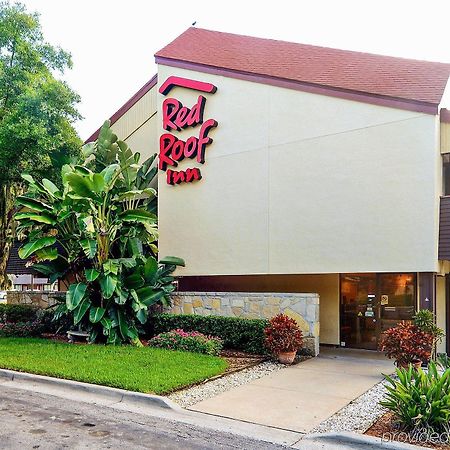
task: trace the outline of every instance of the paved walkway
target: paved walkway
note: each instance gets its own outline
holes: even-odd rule
[[[346,349],[333,349],[323,348],[319,357],[311,359],[294,366],[284,369],[201,402],[194,405],[189,409],[201,412],[304,433],[308,432],[383,379],[382,373],[392,373],[395,365],[381,354],[376,352]]]

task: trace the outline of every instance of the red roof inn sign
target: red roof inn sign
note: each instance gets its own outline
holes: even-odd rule
[[[198,136],[191,136],[185,142],[170,132],[165,133],[160,136],[159,165],[160,170],[166,171],[166,179],[168,184],[173,185],[183,182],[191,182],[202,178],[200,168],[188,168],[183,171],[168,170],[168,166],[175,167],[185,158],[195,159],[199,163],[204,164],[206,147],[213,141],[208,135],[209,131],[218,125],[217,121],[210,119],[204,120],[203,116],[206,100],[205,96],[199,95],[196,103],[190,108],[184,106],[179,100],[169,97],[164,100],[162,106],[163,129],[167,131],[175,130],[180,131],[189,127],[201,126]],[[161,85],[159,92],[166,96],[172,88],[177,86],[202,92],[211,93],[216,92],[217,88],[212,84],[179,77],[171,76]]]

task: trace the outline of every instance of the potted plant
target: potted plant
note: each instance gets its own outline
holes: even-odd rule
[[[269,352],[276,356],[281,364],[292,364],[295,358],[297,351],[302,347],[303,341],[303,337],[302,332],[299,328],[295,320],[283,314],[279,314],[271,319],[264,331],[265,335],[265,345]]]
[[[407,368],[411,363],[415,368],[419,368],[424,361],[428,361],[431,357],[434,339],[432,335],[425,331],[421,330],[418,326],[413,323],[403,321],[396,326],[384,332],[380,344],[380,350],[385,352],[386,356],[395,360],[397,367]]]

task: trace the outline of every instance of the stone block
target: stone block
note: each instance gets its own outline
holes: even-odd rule
[[[309,334],[309,330],[310,331],[308,322],[299,314],[291,309],[287,309],[284,311],[284,315],[285,314],[296,321],[298,326],[302,331],[304,333]]]
[[[172,302],[174,306],[181,306],[182,304],[182,299],[178,296],[174,296],[176,297],[172,297]]]
[[[253,301],[249,303],[249,312],[252,313],[260,314],[261,307],[260,306],[258,302]]]
[[[232,299],[231,300],[231,305],[234,307],[244,308],[245,303],[243,298],[234,298]]]
[[[193,314],[193,305],[190,303],[185,303],[183,306],[183,310],[184,314]]]
[[[213,298],[211,302],[211,305],[214,310],[219,311],[221,308],[221,299],[217,298]]]
[[[227,297],[225,296],[221,298],[221,301],[222,307],[226,306],[230,306],[230,299]]]
[[[172,308],[172,313],[175,314],[181,314],[182,312],[181,307],[177,306],[176,306]]]
[[[281,301],[282,300],[278,297],[269,297],[267,300],[267,304],[270,305],[280,305]]]
[[[315,337],[319,337],[320,335],[320,326],[319,322],[315,322],[314,324],[311,324],[311,335]]]
[[[194,297],[192,301],[192,305],[194,308],[203,307],[203,302],[201,297],[197,296],[195,297]]]
[[[291,300],[289,299],[283,299],[283,300],[280,305],[281,310],[283,310],[291,306]]]
[[[231,308],[233,315],[237,317],[241,317],[243,314],[243,308],[237,307],[235,306],[231,307]]]
[[[318,306],[314,304],[309,304],[311,305],[307,305],[306,310],[306,319],[311,322],[314,322],[318,320]]]
[[[318,356],[319,352],[319,337],[305,337],[303,341],[303,346],[299,351],[298,353],[301,354],[311,356]]]

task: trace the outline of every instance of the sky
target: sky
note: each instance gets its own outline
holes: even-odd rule
[[[157,72],[153,54],[196,22],[197,27],[221,31],[330,47],[450,63],[450,2],[446,0],[379,0],[375,1],[363,0],[258,0],[164,0],[159,2],[148,0],[22,0],[29,11],[40,13],[43,32],[47,41],[72,53],[74,68],[65,73],[63,77],[82,98],[78,109],[84,118],[74,125],[84,140],[92,133]]]

